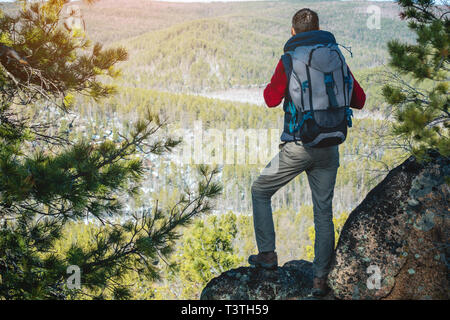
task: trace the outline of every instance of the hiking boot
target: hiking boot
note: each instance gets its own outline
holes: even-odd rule
[[[328,294],[330,291],[331,290],[327,283],[327,278],[321,278],[315,277],[313,280],[313,287],[311,293],[312,296],[317,297],[322,297]]]
[[[252,255],[248,258],[248,262],[251,266],[265,268],[263,269],[268,269],[272,270],[276,269],[278,265],[278,261],[276,252],[272,251],[270,252],[261,252],[257,255]]]

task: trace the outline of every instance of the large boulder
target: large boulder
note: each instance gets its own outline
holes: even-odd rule
[[[368,194],[364,200],[350,215],[341,232],[331,272],[328,280],[336,298],[343,299],[448,299],[449,209],[450,189],[445,179],[450,176],[450,160],[431,153],[432,161],[422,164],[418,163],[413,156],[390,172],[383,181]]]
[[[280,300],[306,298],[309,294],[312,287],[312,263],[302,260],[297,261],[290,261],[273,271],[260,268],[242,267],[230,270],[211,280],[203,290],[200,299],[203,300]]]

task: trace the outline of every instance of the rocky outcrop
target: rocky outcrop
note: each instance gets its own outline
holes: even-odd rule
[[[431,162],[420,164],[412,157],[390,172],[383,181],[368,194],[363,202],[351,213],[342,230],[336,250],[335,259],[329,278],[329,283],[338,299],[448,299],[449,217],[449,199],[450,189],[444,178],[450,176],[450,162],[448,158],[444,158],[431,153]]]
[[[338,299],[449,299],[449,275],[448,271],[450,247],[449,210],[450,188],[447,180],[450,175],[450,159],[441,157],[430,151],[430,162],[419,163],[413,156],[390,172],[383,181],[370,192],[359,206],[352,211],[341,232],[328,281],[333,291],[331,295]],[[291,261],[274,271],[242,267],[224,273],[207,284],[201,295],[201,299],[301,299],[307,297],[312,285],[312,276],[311,263],[304,261]]]
[[[275,270],[267,270],[259,268],[242,267],[230,270],[211,280],[203,290],[200,299],[203,300],[283,300],[307,297],[312,287],[312,266],[311,262],[302,260],[298,261],[290,261]]]

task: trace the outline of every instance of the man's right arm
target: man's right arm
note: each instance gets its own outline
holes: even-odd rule
[[[264,98],[266,103],[268,107],[275,107],[279,105],[285,96],[287,84],[287,78],[282,61],[280,60],[272,77],[270,82],[267,86],[264,91]]]

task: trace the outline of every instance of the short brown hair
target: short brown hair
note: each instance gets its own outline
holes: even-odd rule
[[[319,30],[319,19],[317,13],[313,11],[308,8],[304,8],[300,10],[293,16],[292,22],[292,26],[294,29],[296,33],[306,32],[308,31]]]

